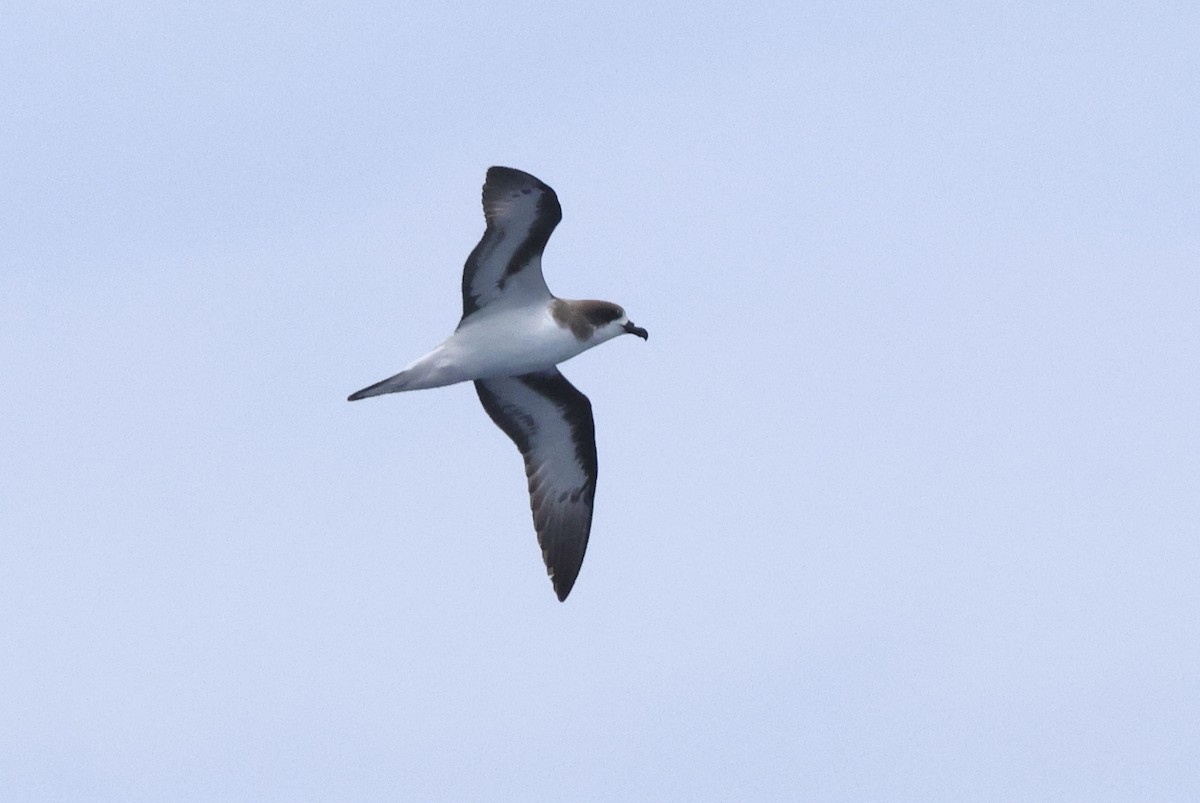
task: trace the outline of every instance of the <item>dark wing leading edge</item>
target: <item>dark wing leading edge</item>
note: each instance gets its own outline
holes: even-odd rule
[[[561,218],[561,208],[554,191],[538,179],[521,171],[504,167],[491,167],[487,173],[482,196],[486,225],[485,234],[466,260],[462,284],[464,319],[477,310],[501,298],[510,296],[522,303],[552,298],[541,271],[541,256],[548,239]]]
[[[555,369],[514,377],[479,380],[475,382],[478,395],[488,415],[517,445],[524,458],[535,526],[546,566],[559,600],[565,600],[577,577],[584,557],[591,525],[597,473],[597,459],[590,401]]]

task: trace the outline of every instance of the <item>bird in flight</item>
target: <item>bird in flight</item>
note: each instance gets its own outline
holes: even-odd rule
[[[565,600],[574,585],[584,557],[592,521],[598,467],[591,402],[560,373],[556,365],[624,333],[648,339],[648,331],[633,324],[620,306],[606,301],[557,299],[549,290],[541,268],[542,253],[562,214],[555,191],[532,175],[506,166],[489,168],[481,195],[486,225],[482,238],[466,260],[462,281],[463,315],[456,329],[444,342],[397,374],[349,395],[349,400],[473,381],[480,401],[490,418],[517,446],[524,458],[534,524],[548,573],[559,601]]]

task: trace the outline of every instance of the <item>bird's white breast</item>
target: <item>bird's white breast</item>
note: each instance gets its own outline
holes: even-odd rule
[[[594,344],[578,340],[573,333],[555,320],[548,304],[535,307],[504,308],[483,310],[467,319],[442,346],[442,356],[472,379],[479,378],[515,376],[548,369],[579,354]]]

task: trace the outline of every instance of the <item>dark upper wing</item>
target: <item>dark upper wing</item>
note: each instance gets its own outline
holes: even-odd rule
[[[546,566],[559,600],[565,600],[575,581],[584,557],[591,525],[597,472],[594,426],[590,401],[555,369],[549,371],[507,378],[476,380],[475,385],[484,408],[492,419],[516,444],[524,457],[534,522]]]
[[[501,298],[510,297],[521,302],[551,298],[541,270],[541,256],[548,239],[561,218],[561,207],[553,190],[536,178],[519,170],[503,167],[491,167],[487,173],[482,195],[486,226],[485,234],[466,260],[462,283],[464,319],[480,308]]]

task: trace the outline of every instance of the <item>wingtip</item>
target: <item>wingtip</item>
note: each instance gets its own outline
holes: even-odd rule
[[[560,602],[564,602],[570,594],[578,577],[580,565],[578,563],[573,572],[548,570],[555,594]]]
[[[533,178],[530,173],[514,168],[501,165],[491,165],[486,172],[486,177],[490,179],[508,175],[516,177],[528,177]]]
[[[489,186],[498,187],[508,187],[515,184],[531,184],[535,187],[545,192],[553,193],[552,189],[541,180],[532,174],[516,168],[498,165],[494,165],[488,168],[485,178],[485,189]]]

